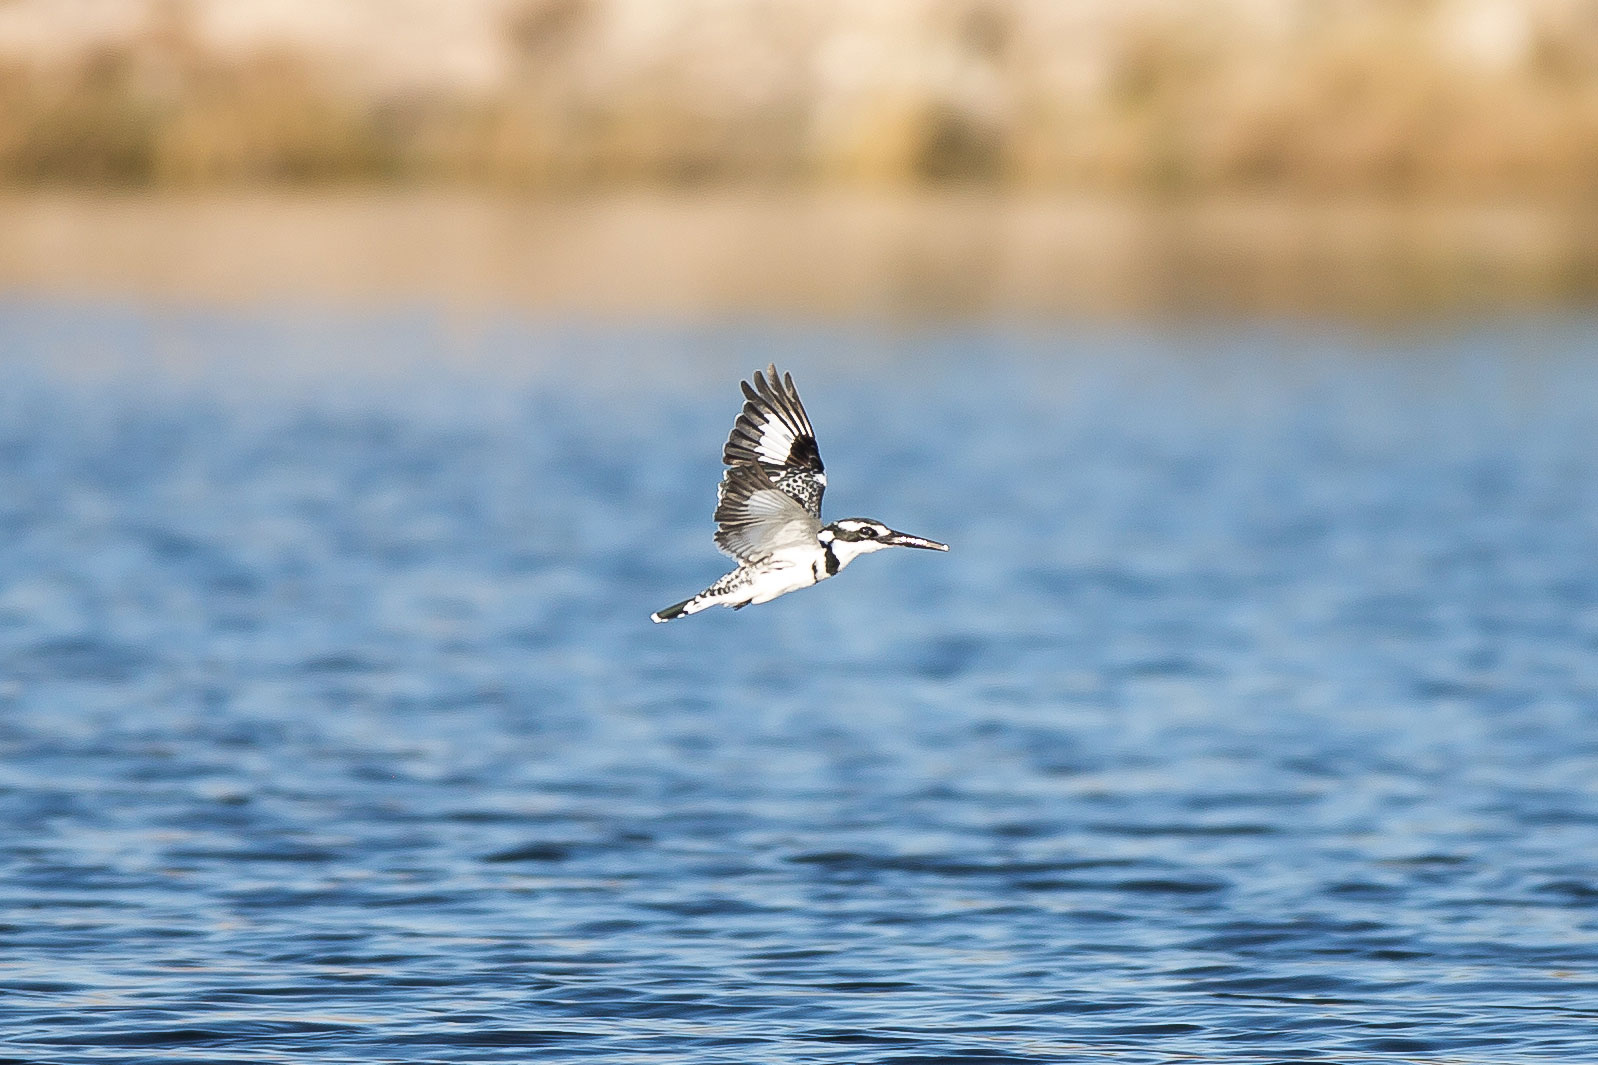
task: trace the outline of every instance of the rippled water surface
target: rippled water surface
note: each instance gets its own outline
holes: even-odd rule
[[[0,1057],[21,1062],[791,1062],[1598,1061],[1598,326],[1569,321],[1390,339],[1306,329],[897,333],[775,325],[625,328],[439,322],[424,316],[206,315],[12,302],[0,306],[0,1007]],[[647,615],[719,575],[708,519],[738,377],[773,357],[796,371],[828,460],[830,515],[867,514],[954,545],[949,555],[893,551],[771,605],[652,626]]]

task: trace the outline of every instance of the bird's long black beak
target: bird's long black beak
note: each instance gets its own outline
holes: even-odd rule
[[[892,546],[899,546],[944,551],[949,550],[948,545],[933,540],[895,531],[891,531],[882,541]]]

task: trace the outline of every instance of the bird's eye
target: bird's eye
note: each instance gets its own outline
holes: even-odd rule
[[[875,539],[878,535],[877,530],[871,527],[862,527],[859,532],[860,536],[867,539]]]

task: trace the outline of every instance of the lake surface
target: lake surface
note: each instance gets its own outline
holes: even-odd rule
[[[900,331],[775,323],[607,326],[413,313],[204,312],[14,299],[0,309],[0,1059],[21,1062],[712,1062],[919,1063],[1278,1061],[1571,1062],[1598,1058],[1598,321],[1553,318],[1388,338],[1301,327]],[[796,373],[829,466],[828,515],[867,514],[952,544],[951,553],[889,552],[771,605],[653,625],[647,616],[721,574],[708,520],[739,377],[771,358]]]

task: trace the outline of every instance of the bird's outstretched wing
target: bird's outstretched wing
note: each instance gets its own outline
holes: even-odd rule
[[[759,561],[786,547],[814,546],[821,526],[818,518],[803,508],[793,497],[775,486],[759,465],[742,465],[729,470],[722,484],[720,498],[714,517],[719,526],[714,541],[723,552],[746,563]]]
[[[773,364],[763,373],[755,371],[752,384],[744,381],[741,385],[746,401],[724,448],[723,463],[735,469],[747,466],[763,470],[769,483],[788,495],[813,516],[819,518],[826,477],[812,427],[790,375],[779,376]],[[721,495],[725,498],[728,481],[724,481]]]

